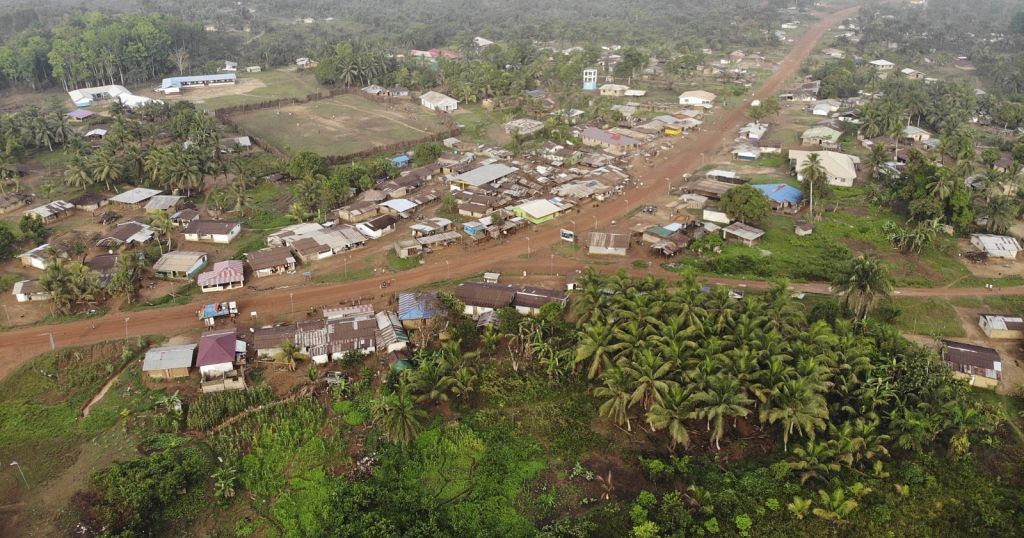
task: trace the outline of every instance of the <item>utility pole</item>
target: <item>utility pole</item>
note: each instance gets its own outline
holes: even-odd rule
[[[125,326],[125,337],[126,341],[129,337],[128,332],[128,323],[130,319],[130,317],[126,317],[124,320]]]
[[[43,333],[39,335],[42,336],[48,336],[51,347],[51,351],[55,351],[55,340],[53,335],[51,331],[50,333]]]

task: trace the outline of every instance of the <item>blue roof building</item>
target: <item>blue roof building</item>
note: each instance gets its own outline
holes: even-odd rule
[[[408,155],[402,154],[391,158],[392,163],[396,165],[396,166],[400,168],[408,165],[412,161]]]
[[[803,193],[798,189],[789,185],[788,184],[765,184],[753,185],[753,187],[761,192],[770,200],[773,206],[777,209],[799,205],[802,201],[803,197]]]
[[[407,329],[419,328],[419,325],[425,320],[430,319],[441,314],[443,308],[437,298],[437,293],[432,291],[399,293],[398,298],[398,317],[404,327]]]

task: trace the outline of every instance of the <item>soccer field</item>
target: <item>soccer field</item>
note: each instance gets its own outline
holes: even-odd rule
[[[354,95],[342,95],[331,98],[307,103],[233,114],[232,119],[246,132],[290,155],[300,151],[313,151],[323,155],[348,155],[378,146],[416,140],[444,131],[446,127],[440,117],[410,101],[402,100],[391,103],[382,103]]]

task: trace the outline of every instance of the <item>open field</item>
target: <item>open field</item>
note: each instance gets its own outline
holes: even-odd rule
[[[189,101],[208,111],[233,106],[256,103],[285,98],[305,98],[308,94],[317,92],[323,89],[316,81],[312,73],[307,71],[287,70],[282,69],[256,73],[238,73],[237,83],[233,85],[216,86],[188,89],[177,96],[166,96],[148,89],[136,90],[137,94],[170,102],[181,100]]]
[[[233,118],[245,132],[258,138],[289,154],[306,150],[326,155],[347,155],[379,146],[414,140],[443,131],[445,127],[441,119],[433,113],[410,102],[391,104],[380,103],[354,95],[342,95],[332,98],[301,104],[236,114]]]

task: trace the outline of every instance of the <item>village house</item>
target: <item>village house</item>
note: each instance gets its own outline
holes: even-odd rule
[[[1024,339],[1024,318],[1017,316],[1013,316],[990,314],[982,314],[979,318],[979,325],[987,337],[993,339]]]
[[[398,221],[393,215],[383,215],[365,222],[359,222],[356,226],[360,233],[371,239],[377,239],[395,231]]]
[[[404,219],[409,218],[418,206],[418,205],[404,198],[395,198],[380,203],[382,213]]]
[[[458,107],[458,101],[448,96],[435,91],[430,91],[420,96],[420,101],[422,106],[430,110],[448,113],[454,112]]]
[[[195,279],[200,272],[206,267],[208,260],[208,256],[205,252],[183,251],[174,251],[163,254],[153,266],[153,271],[156,276],[161,278],[176,279],[186,279],[190,280]]]
[[[812,234],[814,229],[813,224],[805,222],[799,222],[794,227],[794,234],[800,237],[808,236]]]
[[[630,243],[630,236],[626,233],[604,232],[592,232],[589,234],[588,249],[588,254],[593,255],[607,255],[626,256]]]
[[[971,386],[980,386],[990,388],[996,386],[1001,378],[1002,368],[1002,361],[997,351],[991,348],[947,340],[943,340],[943,349],[942,356],[947,365],[960,377],[966,378]]]
[[[432,217],[422,221],[418,222],[409,227],[414,237],[420,237],[432,235],[444,232],[451,230],[453,226],[453,222],[449,219],[441,217]]]
[[[27,205],[31,197],[29,196],[16,193],[7,193],[3,194],[0,194],[0,214],[4,214]]]
[[[501,163],[490,163],[454,176],[448,180],[450,186],[452,190],[465,189],[472,187],[482,187],[490,184],[518,171],[518,169]]]
[[[120,265],[119,255],[115,253],[108,253],[94,256],[85,262],[85,266],[98,274],[100,287],[104,289],[109,285]]]
[[[521,315],[534,316],[539,314],[542,307],[548,304],[557,303],[564,307],[567,302],[567,296],[563,291],[540,288],[522,286],[517,287],[512,305]]]
[[[375,319],[377,326],[377,334],[376,338],[377,350],[384,353],[400,352],[408,349],[411,340],[409,334],[404,328],[396,312],[390,311],[383,311],[375,313]]]
[[[406,259],[420,255],[423,250],[423,248],[419,241],[414,238],[408,238],[395,241],[393,247],[396,254],[400,259]]]
[[[240,233],[241,227],[241,223],[230,221],[199,219],[194,219],[185,228],[183,232],[186,241],[197,242],[209,242],[221,244],[228,244]]]
[[[571,207],[571,205],[563,205],[544,199],[535,199],[520,204],[512,208],[513,213],[517,216],[521,217],[533,224],[540,224],[552,220]]]
[[[828,184],[835,186],[849,187],[853,185],[854,181],[857,177],[857,168],[860,162],[859,157],[831,151],[812,151],[790,150],[788,157],[799,181],[803,181],[802,170],[810,154],[818,154],[821,166],[825,170]]]
[[[156,347],[147,351],[143,360],[142,369],[151,379],[162,380],[189,377],[189,370],[194,366],[197,344],[177,345]]]
[[[17,302],[43,301],[52,299],[50,293],[43,289],[40,280],[22,280],[14,283],[11,294],[15,296]]]
[[[628,86],[616,84],[604,84],[599,87],[599,93],[601,96],[616,97],[623,97],[629,88]]]
[[[879,59],[868,62],[870,66],[874,68],[879,74],[882,79],[890,72],[894,70],[895,64],[886,60],[882,59]]]
[[[544,123],[540,121],[528,118],[521,118],[505,123],[502,128],[510,135],[518,134],[520,136],[527,137],[531,136],[544,129]]]
[[[292,251],[290,247],[284,246],[266,248],[245,254],[246,260],[255,277],[261,277],[294,271],[297,263]]]
[[[702,196],[707,199],[720,200],[723,194],[729,190],[736,187],[737,183],[722,181],[715,179],[705,178],[690,182],[684,185],[683,189],[689,193]]]
[[[422,291],[418,292],[403,292],[398,294],[398,317],[403,327],[408,330],[421,330],[428,321],[443,314],[444,309],[437,297],[437,293],[433,291]]]
[[[202,292],[213,292],[234,289],[243,287],[245,282],[244,273],[244,266],[242,260],[229,260],[217,262],[213,265],[210,271],[200,273],[196,278],[197,284]]]
[[[756,189],[766,196],[774,209],[779,210],[797,207],[802,203],[803,193],[798,189],[786,184],[778,183],[780,184],[763,184],[751,185]]]
[[[305,263],[329,257],[341,252],[364,246],[368,239],[354,227],[349,225],[340,225],[329,227],[325,227],[318,223],[300,223],[293,225],[287,226],[267,236],[266,241],[269,246],[290,246],[302,262]]]
[[[101,140],[105,138],[107,134],[107,130],[102,128],[95,128],[88,131],[83,135],[85,139],[94,140]]]
[[[702,107],[708,109],[712,107],[717,96],[713,93],[701,90],[695,90],[693,91],[688,91],[681,94],[678,101],[680,105]]]
[[[137,206],[141,207],[143,203],[147,201],[154,196],[161,194],[161,190],[138,187],[118,194],[110,198],[108,202],[124,205]]]
[[[722,229],[723,239],[727,240],[732,237],[737,239],[746,246],[751,247],[764,235],[764,231],[752,226],[736,221]]]
[[[841,108],[842,104],[839,100],[833,99],[824,99],[816,102],[811,108],[811,112],[813,116],[829,117]]]
[[[900,70],[901,74],[906,78],[910,80],[921,80],[925,79],[925,73],[909,68],[905,68]]]
[[[224,85],[228,85],[235,84],[237,80],[237,75],[233,72],[208,75],[180,76],[164,78],[160,86],[155,91],[161,92],[167,95],[178,94],[184,89],[209,86]]]
[[[930,132],[915,126],[905,126],[901,133],[901,138],[908,141],[915,142],[921,142],[928,141],[932,136]]]
[[[149,225],[140,223],[135,221],[128,221],[116,225],[109,233],[99,238],[96,244],[100,247],[110,249],[123,247],[132,247],[138,245],[143,245],[155,239],[155,232]]]
[[[107,197],[99,193],[84,193],[70,200],[70,203],[80,210],[87,211],[95,211],[102,207],[106,206],[109,203]]]
[[[22,265],[26,267],[32,267],[41,270],[45,270],[49,265],[51,261],[48,252],[51,244],[45,243],[19,255]],[[57,256],[66,260],[68,257],[67,252],[58,251]]]
[[[37,219],[44,223],[51,223],[61,219],[69,215],[71,211],[75,209],[75,206],[69,202],[62,200],[56,200],[23,212],[24,215]]]
[[[761,139],[766,133],[768,129],[768,125],[755,122],[751,122],[740,128],[739,131],[740,137],[747,140],[756,141]]]
[[[199,368],[203,381],[222,381],[208,388],[204,386],[204,392],[232,389],[244,389],[244,379],[235,376],[235,364],[237,360],[245,355],[246,345],[245,341],[237,339],[237,329],[233,328],[228,330],[207,332],[200,337],[196,358],[195,366]]]
[[[804,131],[800,136],[802,145],[809,146],[821,146],[834,149],[838,149],[839,140],[843,133],[839,131],[826,126],[815,126]]]
[[[844,59],[846,55],[844,51],[834,48],[827,48],[822,50],[822,53],[826,56],[830,58],[837,59]]]
[[[987,234],[972,234],[970,237],[970,242],[974,247],[983,252],[990,258],[1011,259],[1015,259],[1022,248],[1021,244],[1016,237]]]
[[[641,145],[641,141],[630,137],[617,134],[593,127],[587,127],[580,135],[581,140],[584,145],[601,147],[604,150],[614,155],[622,155],[636,148]]]
[[[173,213],[170,217],[171,222],[176,226],[183,228],[193,221],[199,218],[200,214],[196,209],[186,208]]]
[[[356,223],[380,215],[380,206],[375,202],[367,200],[359,200],[342,207],[336,211],[338,218],[343,222]]]
[[[78,123],[83,122],[91,117],[95,116],[95,113],[89,110],[81,109],[76,109],[65,114],[66,117],[68,117],[70,121]]]

